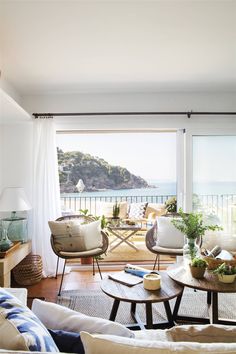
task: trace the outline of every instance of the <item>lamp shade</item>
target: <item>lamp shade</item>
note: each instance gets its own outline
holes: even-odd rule
[[[4,212],[21,211],[30,210],[31,206],[28,200],[23,188],[15,187],[9,187],[4,189],[0,197],[0,211]]]

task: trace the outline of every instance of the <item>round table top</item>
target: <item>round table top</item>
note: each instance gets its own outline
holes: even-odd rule
[[[192,288],[200,290],[221,293],[232,293],[236,292],[236,282],[230,284],[226,284],[219,281],[217,275],[212,273],[212,271],[206,271],[203,279],[197,279],[192,277],[189,267],[185,267],[181,262],[180,264],[176,263],[168,268],[167,272],[170,277],[180,285],[186,286]]]
[[[169,300],[179,295],[183,291],[183,287],[179,285],[170,278],[166,272],[161,271],[157,273],[161,274],[161,289],[151,291],[144,289],[143,284],[144,283],[140,283],[131,287],[122,284],[118,282],[108,278],[103,279],[101,282],[101,288],[104,293],[113,298],[122,301],[126,302],[145,303],[150,303],[161,302]]]

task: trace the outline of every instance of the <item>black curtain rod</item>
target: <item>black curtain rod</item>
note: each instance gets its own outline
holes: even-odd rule
[[[236,115],[236,112],[202,112],[186,111],[184,112],[90,112],[70,113],[35,113],[31,114],[36,118],[45,117],[67,116],[105,116],[112,115],[110,116],[137,115],[187,115],[188,118],[191,118],[192,115]]]

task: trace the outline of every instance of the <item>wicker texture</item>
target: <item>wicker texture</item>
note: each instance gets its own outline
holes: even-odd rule
[[[229,261],[230,260],[225,260],[213,258],[212,257],[204,256],[203,258],[205,259],[208,264],[208,268],[209,270],[213,270],[217,268],[220,265],[224,263],[228,265],[235,266],[236,266],[236,259],[231,260]]]
[[[14,279],[18,284],[28,286],[26,285],[31,285],[39,282],[42,278],[42,272],[43,268],[41,256],[37,255],[29,255],[23,259],[13,270]]]

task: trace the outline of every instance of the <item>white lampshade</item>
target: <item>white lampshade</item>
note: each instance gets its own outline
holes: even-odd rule
[[[25,193],[23,188],[15,187],[9,187],[4,189],[0,197],[0,211],[4,212],[20,211],[24,211],[29,210],[32,208]]]

